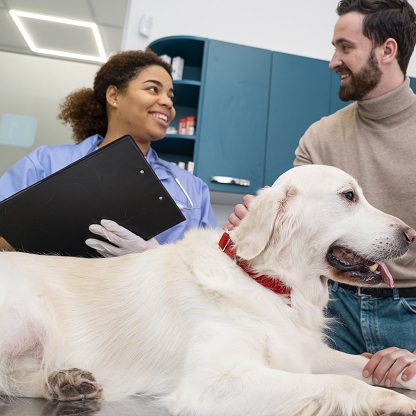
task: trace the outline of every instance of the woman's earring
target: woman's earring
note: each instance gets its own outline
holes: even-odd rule
[[[115,101],[113,105],[116,107],[116,104]]]

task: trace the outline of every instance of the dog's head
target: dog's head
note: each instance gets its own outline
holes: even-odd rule
[[[307,165],[291,169],[278,178],[272,187],[262,189],[249,207],[249,212],[236,229],[230,233],[236,247],[238,256],[248,261],[255,271],[277,277],[292,288],[296,283],[291,277],[298,275],[303,277],[315,276],[328,278],[360,286],[378,284],[384,281],[392,286],[392,278],[384,264],[384,260],[398,258],[406,253],[410,243],[415,239],[415,231],[397,218],[379,211],[366,200],[360,187],[352,177],[338,168],[319,165]]]

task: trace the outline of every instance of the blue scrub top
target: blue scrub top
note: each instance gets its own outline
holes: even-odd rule
[[[203,181],[178,166],[159,158],[156,152],[151,147],[146,157],[148,162],[169,193],[181,209],[187,220],[157,235],[156,240],[161,244],[173,242],[182,238],[187,230],[194,227],[200,227],[215,228],[217,225],[210,201],[209,189]],[[0,179],[0,201],[33,184],[96,150],[98,145],[102,142],[103,138],[98,135],[94,135],[77,144],[46,146],[40,146],[9,168]]]

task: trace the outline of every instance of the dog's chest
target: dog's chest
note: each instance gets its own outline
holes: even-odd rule
[[[250,292],[234,290],[230,292],[221,290],[217,287],[214,291],[212,287],[208,292],[211,299],[215,306],[210,316],[215,318],[207,324],[213,326],[212,337],[225,336],[229,341],[227,348],[238,350],[243,347],[252,349],[252,354],[257,355],[266,366],[292,372],[307,372],[311,370],[312,362],[316,346],[321,346],[319,335],[299,324],[300,319],[296,312],[282,300],[278,299],[276,294],[265,292],[262,288],[258,291],[251,288]]]

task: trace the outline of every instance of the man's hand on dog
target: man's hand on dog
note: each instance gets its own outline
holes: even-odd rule
[[[363,369],[363,376],[366,378],[372,377],[372,381],[374,385],[380,385],[385,377],[384,386],[387,387],[391,387],[403,370],[402,380],[407,381],[411,379],[416,373],[416,349],[413,353],[407,350],[394,347],[391,347],[386,349],[381,350],[374,354],[364,353],[362,355],[370,359],[370,360]]]
[[[239,225],[241,221],[246,215],[248,211],[248,208],[250,204],[255,197],[256,196],[248,194],[243,197],[243,203],[241,204],[237,204],[234,208],[234,212],[229,215],[228,218],[229,223],[224,224],[223,228],[228,231],[232,230]]]

